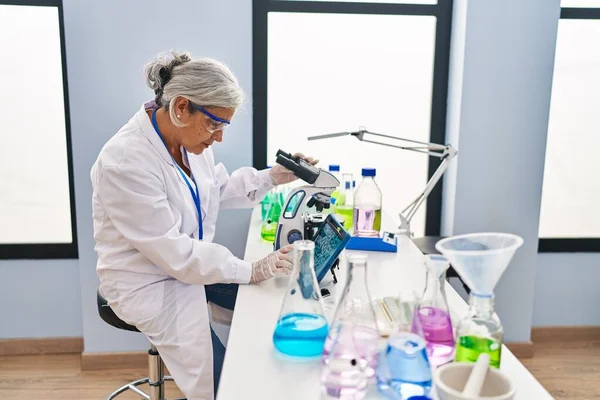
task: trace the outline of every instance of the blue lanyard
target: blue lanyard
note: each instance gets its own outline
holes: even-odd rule
[[[171,156],[175,165],[183,179],[186,183],[189,189],[195,205],[198,214],[199,220],[199,239],[202,240],[203,238],[203,230],[201,209],[200,196],[199,198],[198,186],[194,178],[192,172],[192,180],[195,186],[195,191],[190,183],[188,177],[182,169],[177,163],[172,156]],[[159,130],[158,125],[156,119],[156,110],[154,110],[152,116],[152,123],[155,130],[168,151],[169,150],[163,137]],[[187,153],[184,148],[185,155],[189,166],[189,159]],[[191,165],[190,167],[190,173],[191,171]]]

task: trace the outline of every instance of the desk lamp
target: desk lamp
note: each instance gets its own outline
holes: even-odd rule
[[[400,221],[399,232],[412,238],[413,234],[410,228],[410,223],[419,208],[431,192],[448,167],[449,163],[457,154],[457,150],[450,145],[443,145],[432,143],[421,142],[367,131],[365,127],[360,127],[358,131],[352,132],[343,132],[326,134],[308,137],[308,140],[317,140],[345,136],[352,136],[363,142],[372,143],[390,147],[422,153],[442,160],[439,166],[427,183],[426,187],[420,195],[403,210],[399,214]],[[406,145],[396,145],[376,140],[379,138],[384,138],[406,143]],[[365,138],[365,134],[375,136],[373,140]]]

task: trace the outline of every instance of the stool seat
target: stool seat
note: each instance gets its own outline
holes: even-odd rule
[[[102,319],[103,320],[110,325],[119,329],[136,332],[140,332],[135,326],[128,324],[119,318],[108,304],[107,300],[101,295],[100,290],[97,293],[97,305],[99,314]]]

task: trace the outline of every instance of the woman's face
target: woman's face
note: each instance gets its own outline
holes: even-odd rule
[[[216,119],[231,121],[235,113],[234,109],[223,108],[219,107],[205,107],[204,110],[213,116],[212,117],[199,110],[192,109],[190,102],[186,99],[179,99],[176,104],[176,115],[180,116],[179,120],[186,126],[178,128],[179,141],[188,152],[195,154],[200,154],[214,142],[222,142],[223,138],[223,129],[228,125]]]

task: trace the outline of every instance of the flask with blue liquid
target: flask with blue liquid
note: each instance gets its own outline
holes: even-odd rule
[[[321,294],[314,270],[314,242],[305,240],[298,240],[293,243],[294,248],[293,252],[294,268],[290,277],[287,290],[273,336],[274,347],[280,352],[288,356],[305,358],[310,357],[320,357],[323,352],[325,340],[328,334],[328,323],[324,313]]]

